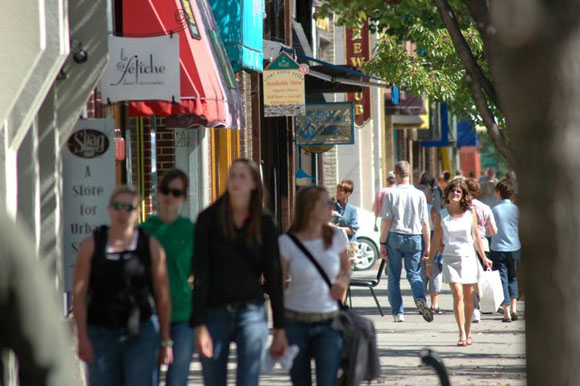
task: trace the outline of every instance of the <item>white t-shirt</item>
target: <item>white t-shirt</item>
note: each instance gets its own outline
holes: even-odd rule
[[[425,194],[410,184],[401,184],[387,191],[383,202],[382,215],[383,219],[391,220],[389,232],[398,233],[408,235],[422,235],[422,229],[421,222],[424,221],[428,223],[429,215]]]
[[[293,311],[307,313],[324,313],[338,310],[337,301],[330,296],[330,290],[318,271],[313,264],[287,235],[283,233],[278,240],[281,257],[288,262],[290,276],[291,280],[285,292],[284,299],[285,308]],[[333,284],[340,271],[340,253],[344,251],[348,242],[344,232],[338,229],[333,228],[334,233],[332,243],[328,249],[324,249],[324,242],[322,238],[301,242],[313,256],[323,269]]]

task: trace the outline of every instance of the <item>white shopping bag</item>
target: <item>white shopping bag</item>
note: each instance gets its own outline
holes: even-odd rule
[[[504,299],[503,287],[500,276],[499,271],[493,271],[488,268],[480,276],[478,284],[480,297],[480,307],[482,312],[496,312],[501,305]]]

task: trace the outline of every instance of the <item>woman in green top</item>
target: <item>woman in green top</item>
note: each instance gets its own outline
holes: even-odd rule
[[[182,386],[187,384],[190,363],[194,350],[194,332],[188,323],[192,307],[192,290],[188,281],[192,273],[192,262],[194,225],[189,219],[179,215],[182,204],[187,199],[188,185],[188,179],[185,173],[178,169],[172,169],[165,173],[159,186],[159,198],[157,215],[151,216],[140,226],[159,241],[165,251],[169,279],[171,300],[171,322],[170,333],[173,344],[174,359],[167,372],[166,381],[167,386]]]

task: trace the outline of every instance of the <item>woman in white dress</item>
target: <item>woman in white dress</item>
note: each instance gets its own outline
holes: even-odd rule
[[[484,266],[492,267],[492,262],[485,255],[479,234],[475,214],[471,209],[471,198],[464,180],[456,179],[449,183],[445,190],[443,197],[446,207],[435,218],[435,228],[429,260],[427,264],[427,276],[433,275],[433,262],[440,243],[444,244],[443,255],[443,282],[449,283],[453,294],[455,318],[459,328],[459,337],[458,346],[472,345],[471,328],[471,323],[473,311],[473,292],[478,280],[478,266],[475,247],[483,258]]]

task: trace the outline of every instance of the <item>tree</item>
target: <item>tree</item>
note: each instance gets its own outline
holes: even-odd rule
[[[580,247],[580,179],[580,133],[578,129],[580,118],[580,0],[504,0],[494,2],[491,14],[498,41],[498,53],[502,58],[502,66],[498,68],[498,76],[510,80],[498,89],[513,143],[520,191],[520,231],[524,272],[526,279],[526,340],[528,385],[580,385],[580,373],[576,366],[580,359],[580,332],[577,326],[580,319],[580,287],[577,280],[580,273],[578,254]]]
[[[322,7],[322,14],[333,12],[338,16],[338,22],[352,28],[365,19],[370,19],[371,30],[380,33],[374,56],[366,66],[366,70],[401,87],[412,94],[425,95],[431,99],[449,103],[452,112],[477,124],[483,124],[498,151],[513,168],[514,164],[512,150],[495,84],[501,84],[497,68],[501,66],[497,40],[490,19],[490,11],[487,0],[327,0]],[[412,42],[414,50],[406,49],[404,42]]]

